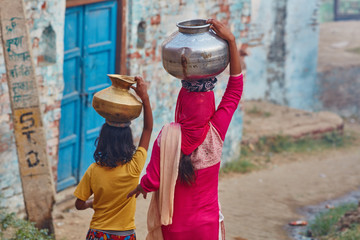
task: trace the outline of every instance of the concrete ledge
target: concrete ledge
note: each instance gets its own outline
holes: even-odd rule
[[[261,137],[266,137],[287,136],[296,139],[307,137],[317,138],[322,136],[327,133],[335,131],[341,133],[343,132],[344,122],[342,118],[336,114],[331,112],[310,112],[273,104],[265,101],[246,101],[243,103],[245,108],[244,115],[243,134],[242,143],[245,144],[257,142]]]

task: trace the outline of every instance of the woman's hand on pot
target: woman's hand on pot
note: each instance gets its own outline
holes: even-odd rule
[[[241,73],[242,71],[241,67],[239,54],[237,49],[237,45],[234,36],[228,27],[227,27],[222,23],[217,20],[213,19],[210,19],[206,22],[212,24],[210,27],[214,30],[217,35],[228,42],[229,47],[230,59],[230,75],[237,75]]]
[[[133,89],[143,102],[149,98],[148,96],[147,89],[147,85],[141,76],[136,76],[135,79],[136,83],[136,87],[132,86],[130,87]]]
[[[144,199],[146,199],[147,195],[147,193],[142,187],[139,183],[136,188],[127,195],[127,198],[129,198],[133,196],[134,194],[136,199],[140,194],[142,194]]]
[[[214,30],[217,35],[223,39],[229,42],[234,41],[235,41],[235,37],[234,36],[230,30],[230,29],[225,26],[224,24],[219,21],[215,19],[209,19],[208,18],[207,23],[213,24],[209,27],[213,30]]]

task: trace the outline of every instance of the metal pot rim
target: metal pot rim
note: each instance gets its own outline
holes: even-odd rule
[[[187,20],[176,23],[176,25],[178,28],[189,29],[199,29],[206,28],[210,27],[211,24],[210,23],[206,23],[207,20],[205,19],[189,19],[191,20]],[[200,24],[202,25],[185,25],[185,23]]]
[[[114,78],[123,80],[125,82],[133,84],[136,83],[135,78],[134,76],[123,75],[119,74],[107,74],[107,76],[111,78],[111,77]]]

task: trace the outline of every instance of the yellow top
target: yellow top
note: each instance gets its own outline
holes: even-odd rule
[[[139,181],[139,177],[145,163],[147,152],[144,148],[139,147],[136,151],[131,161],[126,164],[117,166],[116,168],[103,167],[95,163],[91,164],[85,173],[83,177],[75,190],[74,195],[81,200],[86,201],[94,193],[94,198],[93,207],[95,211],[90,224],[90,228],[100,230],[108,230],[123,231],[135,229],[135,217],[136,201],[135,196],[127,198],[128,193],[135,189]]]

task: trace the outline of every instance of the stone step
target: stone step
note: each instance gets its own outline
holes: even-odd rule
[[[336,131],[342,134],[344,127],[344,120],[335,113],[323,111],[319,112],[312,112],[290,108],[286,106],[278,105],[263,101],[243,101],[244,111],[243,135],[242,140],[242,144],[255,143],[262,137],[270,137],[283,136],[298,139],[305,137],[319,138],[325,134]]]

